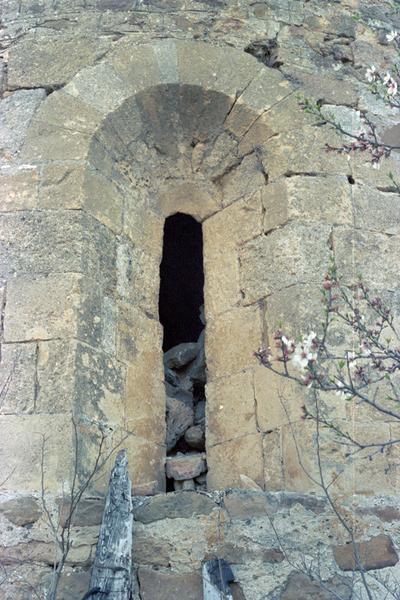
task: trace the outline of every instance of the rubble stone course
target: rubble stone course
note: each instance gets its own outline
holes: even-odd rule
[[[305,395],[258,365],[253,353],[270,342],[281,322],[294,337],[320,322],[320,285],[332,254],[346,282],[361,272],[371,289],[392,299],[396,318],[399,241],[398,197],[388,178],[390,171],[400,180],[399,153],[394,153],[374,170],[365,154],[346,155],[324,152],[325,144],[340,145],[344,137],[316,123],[299,105],[298,93],[315,99],[351,127],[359,124],[359,110],[366,110],[378,123],[378,134],[390,139],[398,133],[399,117],[370,93],[364,71],[372,63],[383,69],[395,58],[385,34],[400,27],[399,17],[385,0],[282,0],[59,0],[1,0],[3,50],[0,56],[0,375],[12,374],[7,394],[0,404],[0,562],[7,565],[8,579],[0,588],[6,600],[27,600],[33,596],[27,581],[42,593],[50,575],[55,546],[41,510],[41,441],[46,435],[45,488],[54,511],[60,510],[60,496],[70,485],[74,464],[72,416],[80,435],[79,476],[84,477],[96,456],[99,423],[108,431],[110,445],[123,439],[127,448],[135,503],[134,550],[135,600],[163,600],[182,595],[199,598],[201,563],[217,554],[231,563],[237,581],[235,595],[251,600],[328,599],[330,586],[345,598],[352,555],[338,550],[349,542],[303,467],[316,474],[313,425],[301,419]],[[205,331],[183,359],[180,353],[164,364],[161,327],[158,317],[159,271],[165,218],[177,212],[187,213],[203,224]],[[321,440],[329,475],[340,474],[332,489],[341,506],[356,515],[357,540],[382,556],[367,568],[391,569],[398,578],[398,457],[393,449],[372,457],[349,459],[324,431]],[[92,484],[73,525],[73,546],[60,586],[60,599],[78,598],[85,594],[109,467]],[[322,590],[289,562],[271,527],[271,517],[295,564],[319,551],[326,588]],[[355,427],[365,436],[394,431],[391,423],[353,415]],[[177,491],[165,493],[167,463],[196,461],[197,470],[185,464],[185,478],[175,480]],[[205,396],[193,398],[192,382],[205,387]],[[337,409],[337,419],[348,419],[350,413]],[[300,463],[293,430],[304,460]]]

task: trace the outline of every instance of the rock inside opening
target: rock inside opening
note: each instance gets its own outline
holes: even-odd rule
[[[206,370],[204,344],[205,323],[204,314],[204,298],[203,241],[201,224],[189,215],[178,213],[166,219],[164,229],[163,254],[160,271],[159,315],[164,330],[163,343],[166,398],[166,435],[167,457],[166,465],[167,491],[183,489],[206,489],[205,422],[205,396]]]

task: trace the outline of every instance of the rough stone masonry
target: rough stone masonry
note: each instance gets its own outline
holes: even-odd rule
[[[201,599],[201,565],[218,555],[230,564],[236,580],[231,592],[247,600],[276,600],[349,598],[354,557],[347,536],[302,467],[315,474],[314,428],[300,418],[303,400],[297,387],[284,386],[254,360],[253,352],[269,343],[280,322],[295,336],[305,331],[320,313],[319,287],[331,255],[347,281],[358,273],[399,312],[398,277],[400,250],[398,196],[388,182],[389,171],[400,177],[399,156],[395,153],[374,170],[365,156],[324,153],[325,144],[342,145],[343,136],[319,126],[299,106],[297,93],[313,98],[349,128],[359,129],[359,110],[375,118],[380,136],[395,136],[400,116],[387,110],[368,89],[364,71],[371,63],[383,68],[396,58],[385,34],[400,27],[399,15],[387,0],[375,0],[1,0],[2,50],[0,66],[0,211],[1,381],[6,383],[0,405],[0,598],[19,600],[44,597],[58,555],[41,497],[60,526],[67,520],[69,491],[75,471],[79,482],[87,481],[103,434],[110,449],[122,440],[129,460],[135,518],[133,535],[135,600]],[[204,346],[207,379],[204,428],[207,472],[188,478],[202,489],[165,492],[168,444],[166,410],[171,410],[173,396],[166,395],[161,326],[158,315],[159,275],[164,219],[178,212],[193,216],[203,227],[205,323]],[[389,450],[368,461],[351,462],[327,437],[324,447],[328,471],[340,474],[333,491],[344,511],[353,517],[364,571],[380,577],[399,576],[398,453]],[[60,581],[59,599],[80,599],[87,590],[108,476],[107,467],[91,482],[74,515],[71,532],[73,543]],[[396,433],[396,426],[384,419],[376,421],[354,414],[352,423],[366,436]],[[303,563],[319,564],[321,584],[309,578]],[[291,418],[282,410],[279,394],[284,393]],[[343,421],[351,417],[342,406],[335,416]],[[293,430],[299,441],[302,465],[293,440]]]

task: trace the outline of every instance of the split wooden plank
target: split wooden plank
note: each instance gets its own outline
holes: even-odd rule
[[[131,491],[131,483],[128,473],[128,464],[126,450],[121,450],[117,456],[111,473],[108,491],[92,572],[89,591],[86,596],[93,600],[129,600],[131,596],[132,539],[133,519]]]
[[[203,587],[203,600],[233,600],[229,585],[234,580],[234,576],[228,563],[223,559],[216,558],[205,562],[202,569]]]

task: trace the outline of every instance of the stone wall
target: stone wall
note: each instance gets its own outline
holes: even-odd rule
[[[20,494],[36,497],[41,485],[42,435],[46,436],[45,471],[48,492],[57,495],[69,485],[74,463],[74,438],[71,416],[80,427],[79,475],[84,477],[97,452],[99,424],[110,433],[110,445],[123,438],[129,452],[134,494],[156,493],[165,490],[165,400],[161,327],[158,320],[159,267],[164,219],[179,210],[202,222],[204,245],[207,387],[207,454],[209,491],[242,486],[246,476],[263,490],[302,493],[315,491],[300,462],[280,396],[283,391],[307,470],[316,470],[313,428],[301,419],[302,398],[298,389],[285,386],[254,360],[253,351],[267,344],[281,321],[294,336],[313,326],[320,311],[319,286],[331,255],[348,281],[361,271],[371,287],[390,300],[398,316],[399,211],[388,173],[400,173],[398,154],[382,162],[380,170],[372,169],[365,155],[346,156],[324,152],[325,143],[340,145],[344,139],[320,126],[299,107],[297,92],[316,98],[349,128],[359,129],[359,110],[369,110],[383,136],[393,135],[398,120],[369,91],[363,74],[371,62],[382,67],[395,56],[384,35],[399,24],[388,2],[353,0],[334,2],[287,0],[201,2],[196,0],[90,1],[3,0],[1,10],[5,26],[1,67],[0,158],[1,200],[1,375],[4,380],[13,373],[0,412],[0,475],[6,503]],[[343,499],[354,493],[373,498],[374,493],[395,494],[398,487],[398,457],[393,449],[367,462],[352,462],[327,439],[324,446],[327,471],[340,474],[335,491]],[[395,433],[389,421],[373,422],[335,401],[336,419],[351,420],[364,436]],[[290,572],[274,566],[270,599]],[[262,598],[264,579],[246,586],[246,598]],[[5,545],[29,547],[29,538],[6,538]],[[107,475],[94,483],[91,495],[101,497]],[[200,553],[194,569],[186,564],[184,572],[195,572],[205,554]],[[252,559],[244,553],[242,577]],[[142,580],[149,565],[169,565],[143,561]]]
[[[352,554],[343,531],[333,516],[325,498],[317,495],[292,492],[266,492],[247,490],[228,490],[224,493],[175,492],[146,498],[134,497],[133,574],[134,600],[171,600],[181,595],[194,600],[202,599],[201,563],[215,556],[226,559],[232,567],[236,582],[233,586],[235,600],[301,600],[331,600],[335,597],[328,590],[333,590],[341,599],[362,598],[358,585],[351,596],[352,569]],[[51,576],[51,562],[54,556],[54,544],[50,535],[43,533],[43,523],[38,501],[32,497],[26,497],[24,502],[9,500],[0,504],[0,517],[3,527],[2,543],[13,544],[6,549],[1,545],[0,557],[11,576],[2,588],[3,598],[31,599],[34,588],[40,598]],[[342,507],[345,511],[351,510],[357,523],[360,539],[366,540],[360,551],[366,572],[379,577],[399,576],[397,549],[400,542],[398,528],[399,511],[397,497],[377,496],[372,503],[361,496],[355,496],[351,502],[345,502]],[[82,502],[73,523],[73,546],[61,581],[59,597],[66,600],[81,599],[89,587],[90,567],[104,503],[93,499]],[[307,568],[321,577],[321,585],[306,576]]]

